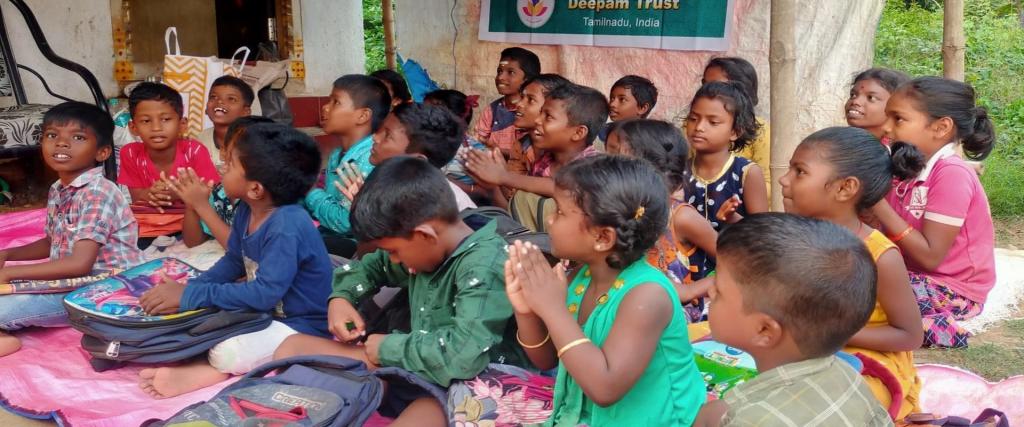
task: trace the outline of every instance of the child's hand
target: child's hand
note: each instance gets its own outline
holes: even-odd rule
[[[505,264],[505,272],[506,292],[509,300],[516,314],[525,315],[533,314],[525,298],[520,281],[516,275],[514,266],[518,265],[520,257],[518,248],[513,244],[508,247],[509,256]]]
[[[176,313],[180,311],[180,302],[185,289],[185,284],[176,281],[165,274],[161,274],[161,282],[146,292],[139,298],[139,302],[145,312],[150,315],[155,315]]]
[[[504,158],[500,152],[496,148],[491,150],[471,150],[466,154],[465,169],[474,180],[481,186],[491,188],[502,185],[505,179],[507,172]]]
[[[354,306],[348,301],[343,298],[334,298],[330,300],[328,308],[328,321],[329,331],[341,341],[346,343],[355,341],[365,335],[365,322]]]
[[[738,222],[743,217],[735,213],[740,205],[742,205],[742,200],[738,195],[734,195],[725,201],[720,207],[716,214],[716,218],[718,221],[732,223]]]
[[[214,184],[212,180],[205,182],[196,173],[192,168],[179,168],[178,173],[176,177],[168,177],[161,171],[161,176],[162,180],[169,189],[189,207],[209,203],[209,198]]]
[[[3,268],[8,258],[8,252],[6,251],[0,251],[0,269],[4,269]]]
[[[172,205],[172,192],[164,182],[160,180],[158,180],[147,190],[145,203],[157,209],[160,213],[164,212],[163,207],[168,207]]]
[[[518,255],[516,263],[512,266],[517,282],[522,290],[523,299],[532,311],[542,318],[544,318],[558,310],[565,311],[565,304],[567,289],[567,282],[564,265],[560,263],[552,268],[538,247],[530,243],[516,241],[514,245]]]
[[[365,177],[362,171],[353,163],[347,163],[337,168],[336,173],[340,176],[340,181],[336,181],[332,184],[350,201],[354,201],[355,198],[365,181]]]
[[[380,347],[387,335],[383,334],[372,334],[367,339],[364,345],[364,350],[368,360],[375,365],[380,365],[379,352]]]

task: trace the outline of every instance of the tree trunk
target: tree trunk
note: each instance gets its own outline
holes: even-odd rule
[[[396,62],[394,32],[394,15],[391,0],[381,0],[382,12],[382,23],[384,35],[385,55],[387,69],[396,70]]]
[[[963,81],[965,77],[965,67],[964,63],[965,41],[963,29],[963,21],[964,7],[963,0],[945,0],[944,5],[943,43],[942,50],[944,77],[956,80]]]
[[[769,45],[771,119],[771,176],[778,177],[785,173],[788,167],[788,161],[800,140],[797,123],[797,116],[799,104],[796,82],[797,78],[796,61],[796,22],[797,0],[771,0],[770,40]],[[782,211],[782,193],[780,185],[777,180],[773,180],[771,195],[771,211]]]

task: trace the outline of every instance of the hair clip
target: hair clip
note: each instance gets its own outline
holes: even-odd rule
[[[638,220],[642,218],[644,216],[645,212],[645,207],[641,205],[636,210],[633,218],[634,220]]]

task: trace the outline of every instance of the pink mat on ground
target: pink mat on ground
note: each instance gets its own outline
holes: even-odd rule
[[[23,245],[39,239],[45,236],[45,231],[46,209],[37,209],[28,211],[16,212],[0,215],[0,248],[5,248]]]
[[[972,419],[986,408],[994,408],[1004,412],[1007,416],[1010,425],[1024,425],[1024,376],[1020,375],[1008,378],[996,383],[989,382],[973,373],[959,368],[942,365],[927,364],[916,367],[923,384],[920,396],[921,411],[944,415],[954,415]]]
[[[134,426],[153,418],[166,419],[188,405],[208,399],[229,383],[229,381],[173,398],[160,400],[153,399],[138,388],[138,373],[143,366],[133,365],[101,373],[94,372],[89,364],[87,355],[80,347],[81,333],[69,328],[34,329],[18,334],[24,344],[22,350],[0,360],[0,405],[15,413],[35,419],[52,419],[65,426],[111,427]],[[364,425],[369,426],[384,426],[389,424],[388,419],[375,415]]]

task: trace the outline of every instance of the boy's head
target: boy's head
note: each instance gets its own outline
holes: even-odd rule
[[[533,140],[538,149],[561,151],[569,147],[582,146],[589,146],[593,141],[608,118],[608,104],[603,94],[593,88],[571,84],[552,89],[547,95],[540,114],[535,123]]]
[[[523,129],[534,129],[536,120],[539,116],[547,95],[550,91],[560,86],[572,84],[571,81],[560,75],[551,73],[547,73],[538,75],[525,81],[522,86],[521,93],[521,100],[516,104],[515,119],[513,125],[518,128]]]
[[[536,54],[526,49],[519,47],[513,47],[502,50],[495,78],[495,85],[499,93],[504,96],[516,95],[520,93],[523,82],[541,73],[541,67],[539,59]]]
[[[747,351],[757,358],[770,354],[794,361],[822,357],[835,353],[858,331],[865,325],[875,305],[876,291],[876,266],[861,240],[843,228],[830,222],[782,213],[765,213],[750,216],[726,229],[718,238],[718,261],[715,282],[708,294],[711,299],[709,319],[713,337],[720,342]]]
[[[206,114],[214,124],[215,127],[224,127],[228,126],[240,117],[251,115],[251,106],[255,99],[255,95],[251,87],[238,77],[226,75],[215,79],[211,87],[206,108]]]
[[[628,75],[621,78],[613,84],[609,96],[609,117],[612,121],[616,121],[637,118],[646,118],[657,103],[658,91],[654,84],[646,78],[634,75]]]
[[[468,96],[459,90],[447,89],[439,89],[426,94],[423,99],[423,104],[440,106],[446,108],[457,116],[465,123],[472,123],[473,109],[477,107],[479,95]]]
[[[183,105],[180,94],[171,87],[159,83],[143,82],[129,93],[129,107],[132,119],[129,123],[129,129],[142,140],[147,149],[159,151],[175,147],[176,142],[186,124],[186,119],[183,115]]]
[[[275,123],[259,123],[247,127],[234,138],[231,144],[231,151],[222,180],[226,194],[233,199],[242,199],[251,205],[255,203],[265,203],[272,206],[281,206],[295,203],[305,196],[317,179],[321,163],[320,152],[314,140],[309,136],[291,127]]]
[[[374,135],[374,142],[370,157],[370,163],[376,165],[387,159],[404,154],[424,157],[432,166],[440,168],[451,162],[464,139],[465,126],[453,113],[442,107],[419,104],[401,104],[394,109]]]
[[[455,198],[443,173],[436,167],[419,158],[407,156],[399,156],[382,161],[368,177],[353,203],[350,219],[354,235],[360,242],[372,242],[388,252],[392,261],[418,272],[432,272],[443,262],[446,255],[439,239],[447,227],[460,222]]]
[[[334,82],[329,101],[322,109],[322,127],[327,134],[360,134],[352,136],[359,138],[375,132],[388,114],[391,107],[391,99],[386,86],[379,79],[359,74],[351,74],[340,77]]]
[[[412,96],[405,80],[402,75],[395,71],[390,69],[381,69],[370,74],[370,76],[379,79],[387,87],[391,100],[391,106],[394,107],[401,104],[413,102]]]
[[[114,125],[109,114],[94,105],[75,101],[70,101],[54,106],[44,114],[42,126],[41,145],[44,160],[49,167],[57,172],[62,179],[69,178],[68,185],[77,175],[101,164],[104,166],[104,175],[111,180],[116,180],[116,168],[112,154],[114,146],[113,139]]]
[[[218,154],[222,163],[227,163],[229,160],[233,143],[242,136],[247,128],[253,125],[261,123],[274,123],[274,120],[261,116],[244,116],[239,118],[230,124],[225,134],[224,142],[221,146]]]

